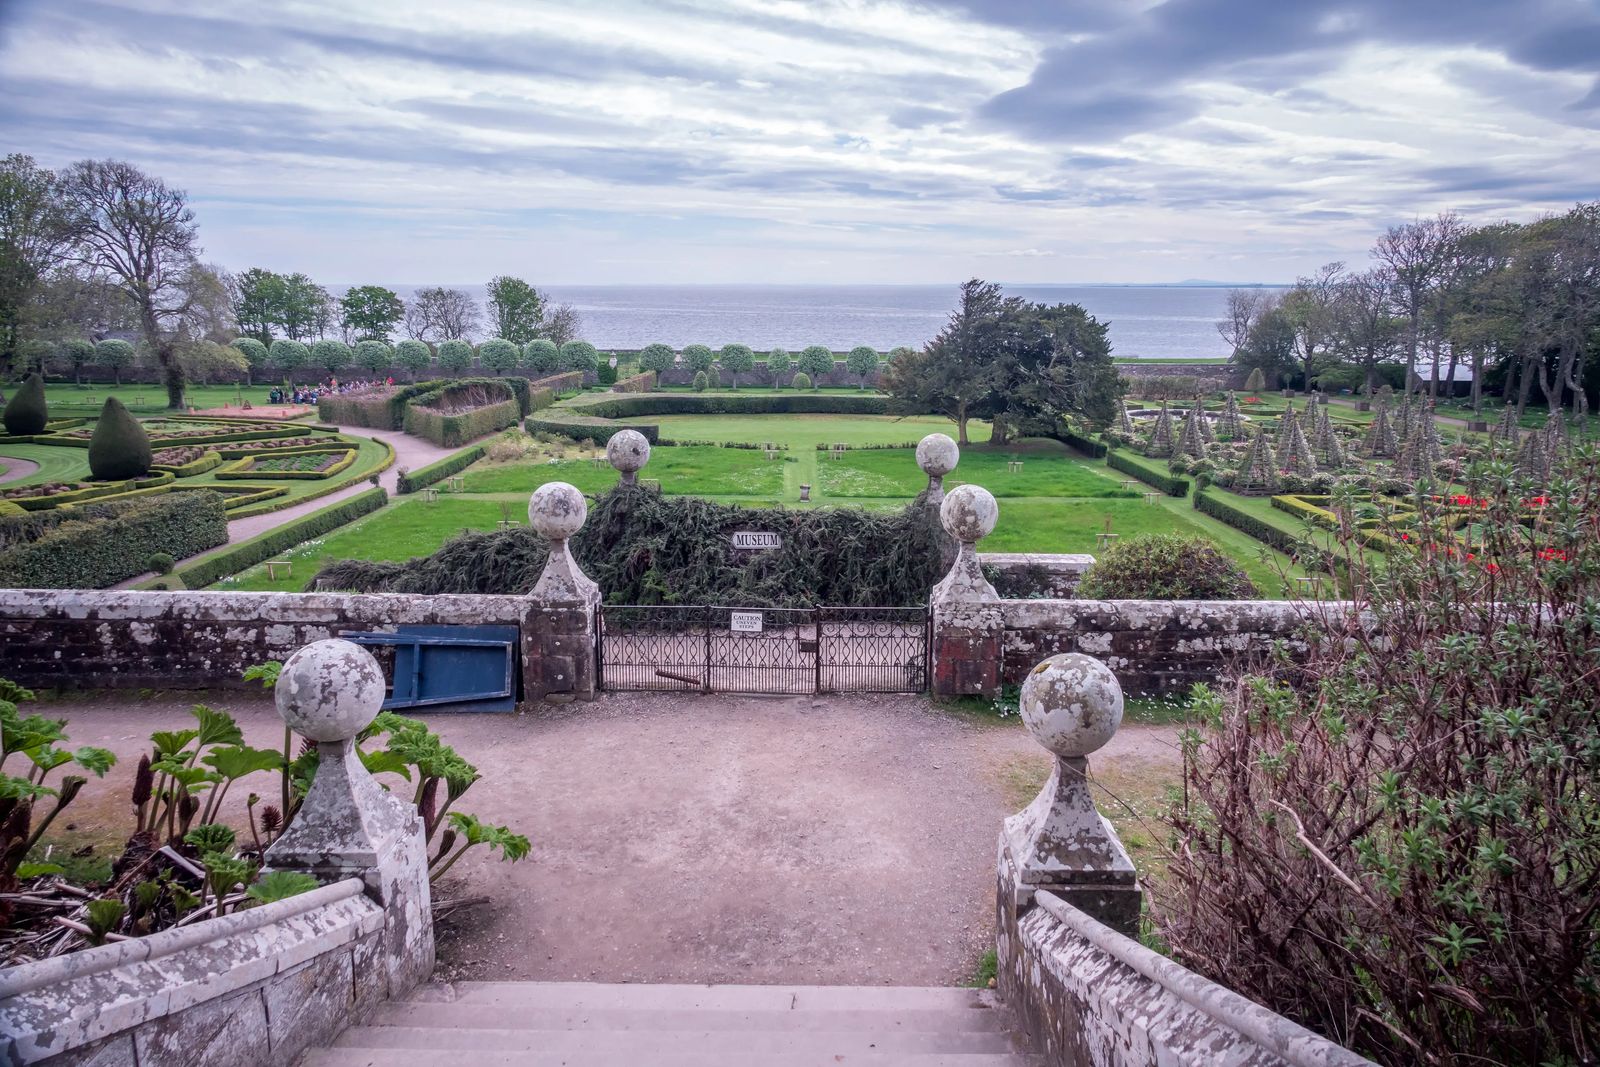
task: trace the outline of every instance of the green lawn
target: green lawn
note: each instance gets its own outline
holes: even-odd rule
[[[998,498],[1027,497],[1137,497],[1143,493],[1124,489],[1103,471],[1069,459],[1064,446],[1043,442],[1056,448],[994,449],[987,447],[963,449],[957,469],[944,479],[947,487],[968,483],[980,484]],[[913,497],[926,485],[926,477],[917,466],[912,450],[857,450],[844,453],[840,459],[822,458],[818,463],[820,483],[825,494],[835,497]],[[1011,471],[1008,464],[1020,460],[1021,470]]]
[[[624,424],[658,424],[663,440],[704,442],[775,442],[793,449],[814,449],[819,444],[845,443],[855,445],[915,444],[929,433],[940,432],[956,437],[955,424],[940,416],[911,416],[907,417],[817,414],[791,415],[669,415],[626,418],[615,420]],[[975,443],[989,440],[989,425],[975,421],[969,424],[969,435]]]
[[[665,493],[685,495],[777,497],[784,487],[783,461],[768,461],[761,450],[691,446],[656,448],[642,477],[659,480]],[[597,462],[585,459],[570,459],[541,463],[478,464],[465,473],[464,491],[470,493],[528,492],[550,481],[564,481],[590,494],[607,491],[617,480],[617,472],[601,459]]]
[[[0,441],[0,465],[8,458],[29,460],[39,464],[39,469],[27,476],[0,484],[10,487],[36,483],[57,481],[68,482],[84,480],[89,477],[87,450],[82,448],[27,444],[10,444]]]
[[[167,411],[165,387],[151,384],[132,384],[117,386],[102,384],[79,386],[69,383],[51,383],[46,385],[46,401],[53,417],[81,416],[97,414],[107,397],[113,395],[137,415],[156,415]],[[252,386],[218,385],[209,386],[191,385],[186,392],[187,405],[202,410],[230,404],[237,409],[241,398],[259,406],[269,404],[271,383]]]

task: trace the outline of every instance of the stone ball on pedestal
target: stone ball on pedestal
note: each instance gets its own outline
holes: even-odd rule
[[[375,719],[386,696],[386,683],[381,669],[371,652],[352,642],[336,638],[316,641],[295,651],[284,664],[273,691],[279,715],[293,731],[320,743],[352,739]]]
[[[960,456],[958,444],[946,434],[934,433],[926,436],[919,442],[915,454],[917,464],[928,476],[941,477],[948,474],[956,468]]]
[[[648,439],[639,431],[631,429],[623,429],[612,435],[606,446],[606,456],[610,465],[620,472],[628,473],[636,472],[644,467],[649,460],[651,449]]]
[[[998,519],[998,506],[994,496],[978,485],[966,484],[957,487],[947,493],[940,507],[940,519],[945,530],[957,541],[969,544],[975,543],[993,531]]]
[[[1115,735],[1124,715],[1124,699],[1120,685],[1111,669],[1098,659],[1079,653],[1064,653],[1047,658],[1030,671],[1021,688],[1020,714],[1026,728],[1041,745],[1061,757],[1084,757],[1104,746]]]
[[[551,482],[539,487],[532,495],[528,510],[530,526],[550,541],[567,540],[582,528],[587,517],[587,505],[583,494],[571,484],[563,482]]]

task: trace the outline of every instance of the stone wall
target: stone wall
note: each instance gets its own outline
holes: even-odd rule
[[[1187,377],[1197,378],[1203,386],[1213,389],[1241,389],[1249,372],[1230,364],[1200,363],[1169,363],[1149,361],[1117,363],[1115,369],[1120,376],[1131,379]]]
[[[292,1063],[306,1048],[326,1043],[392,993],[384,960],[385,908],[363,894],[362,880],[350,878],[289,899],[186,926],[18,966],[0,972],[0,1062],[15,1064],[46,1062],[57,1065],[181,1063],[224,1066]]]
[[[1214,1067],[1371,1067],[1369,1061],[1240,996],[1189,971],[1042,891],[1024,908],[1007,908],[1005,898],[1011,887],[1002,870],[997,949],[997,987],[1042,1061],[1056,1067]]]
[[[855,387],[861,384],[861,379],[853,373],[849,372],[843,360],[836,360],[833,371],[814,380],[814,385],[821,387]],[[771,388],[775,383],[765,360],[756,360],[751,370],[737,375],[738,384],[741,388],[749,386]],[[692,384],[695,371],[683,365],[679,365],[658,374],[659,384],[680,386]],[[865,381],[868,390],[875,388],[878,380],[878,371],[867,373]],[[719,363],[718,368],[723,389],[729,387],[732,377],[720,368]],[[782,385],[787,386],[799,369],[791,366]],[[797,353],[790,353],[792,362]]]
[[[978,557],[985,576],[1000,596],[1009,599],[1067,599],[1073,597],[1084,572],[1095,562],[1095,556],[1087,554],[1000,553],[979,553]]]
[[[1293,637],[1302,620],[1303,608],[1289,601],[1167,601],[1003,600],[997,604],[1002,623],[1000,678],[1003,683],[1018,684],[1038,662],[1058,652],[1080,652],[1102,659],[1116,674],[1124,689],[1133,694],[1164,695],[1184,692],[1195,683],[1215,680],[1234,656],[1264,653],[1277,641],[1286,640],[1293,649],[1305,647]]]

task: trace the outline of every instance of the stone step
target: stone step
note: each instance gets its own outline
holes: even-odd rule
[[[924,1011],[994,1010],[999,1004],[991,991],[958,987],[865,986],[796,986],[584,983],[580,982],[462,982],[421,986],[405,1002],[469,1004],[515,1009],[549,1009],[779,1011],[866,1011],[899,1010]]]
[[[439,1026],[434,1027],[368,1026],[350,1028],[333,1043],[335,1048],[351,1048],[472,1052],[532,1052],[569,1055],[618,1055],[632,1051],[645,1064],[664,1054],[699,1054],[709,1062],[736,1062],[742,1058],[778,1055],[855,1056],[873,1054],[1006,1054],[1014,1051],[1009,1034],[992,1032],[804,1031],[729,1031],[691,1029],[687,1026],[669,1030],[544,1030]]]
[[[1003,1033],[1009,1025],[1005,1014],[996,1010],[948,1009],[857,1009],[759,1010],[732,1008],[621,1008],[582,1005],[551,1007],[512,1006],[469,1002],[453,1003],[397,1002],[381,1005],[366,1022],[367,1027],[446,1027],[513,1030],[627,1031],[836,1032]]]
[[[430,1050],[343,1047],[311,1050],[300,1060],[300,1067],[724,1067],[891,1067],[1041,1067],[1042,1060],[1013,1054],[915,1053],[874,1053],[844,1057],[824,1051],[752,1056],[744,1052],[711,1058],[702,1052],[651,1053],[637,1048],[607,1053],[562,1053],[502,1051],[476,1051],[465,1061],[460,1050]]]

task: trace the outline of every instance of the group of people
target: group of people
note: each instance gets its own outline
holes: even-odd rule
[[[275,386],[270,390],[269,403],[274,404],[315,405],[320,397],[362,392],[393,386],[395,380],[391,377],[381,380],[340,381],[331,375],[325,382],[306,386],[295,385],[289,387]]]

